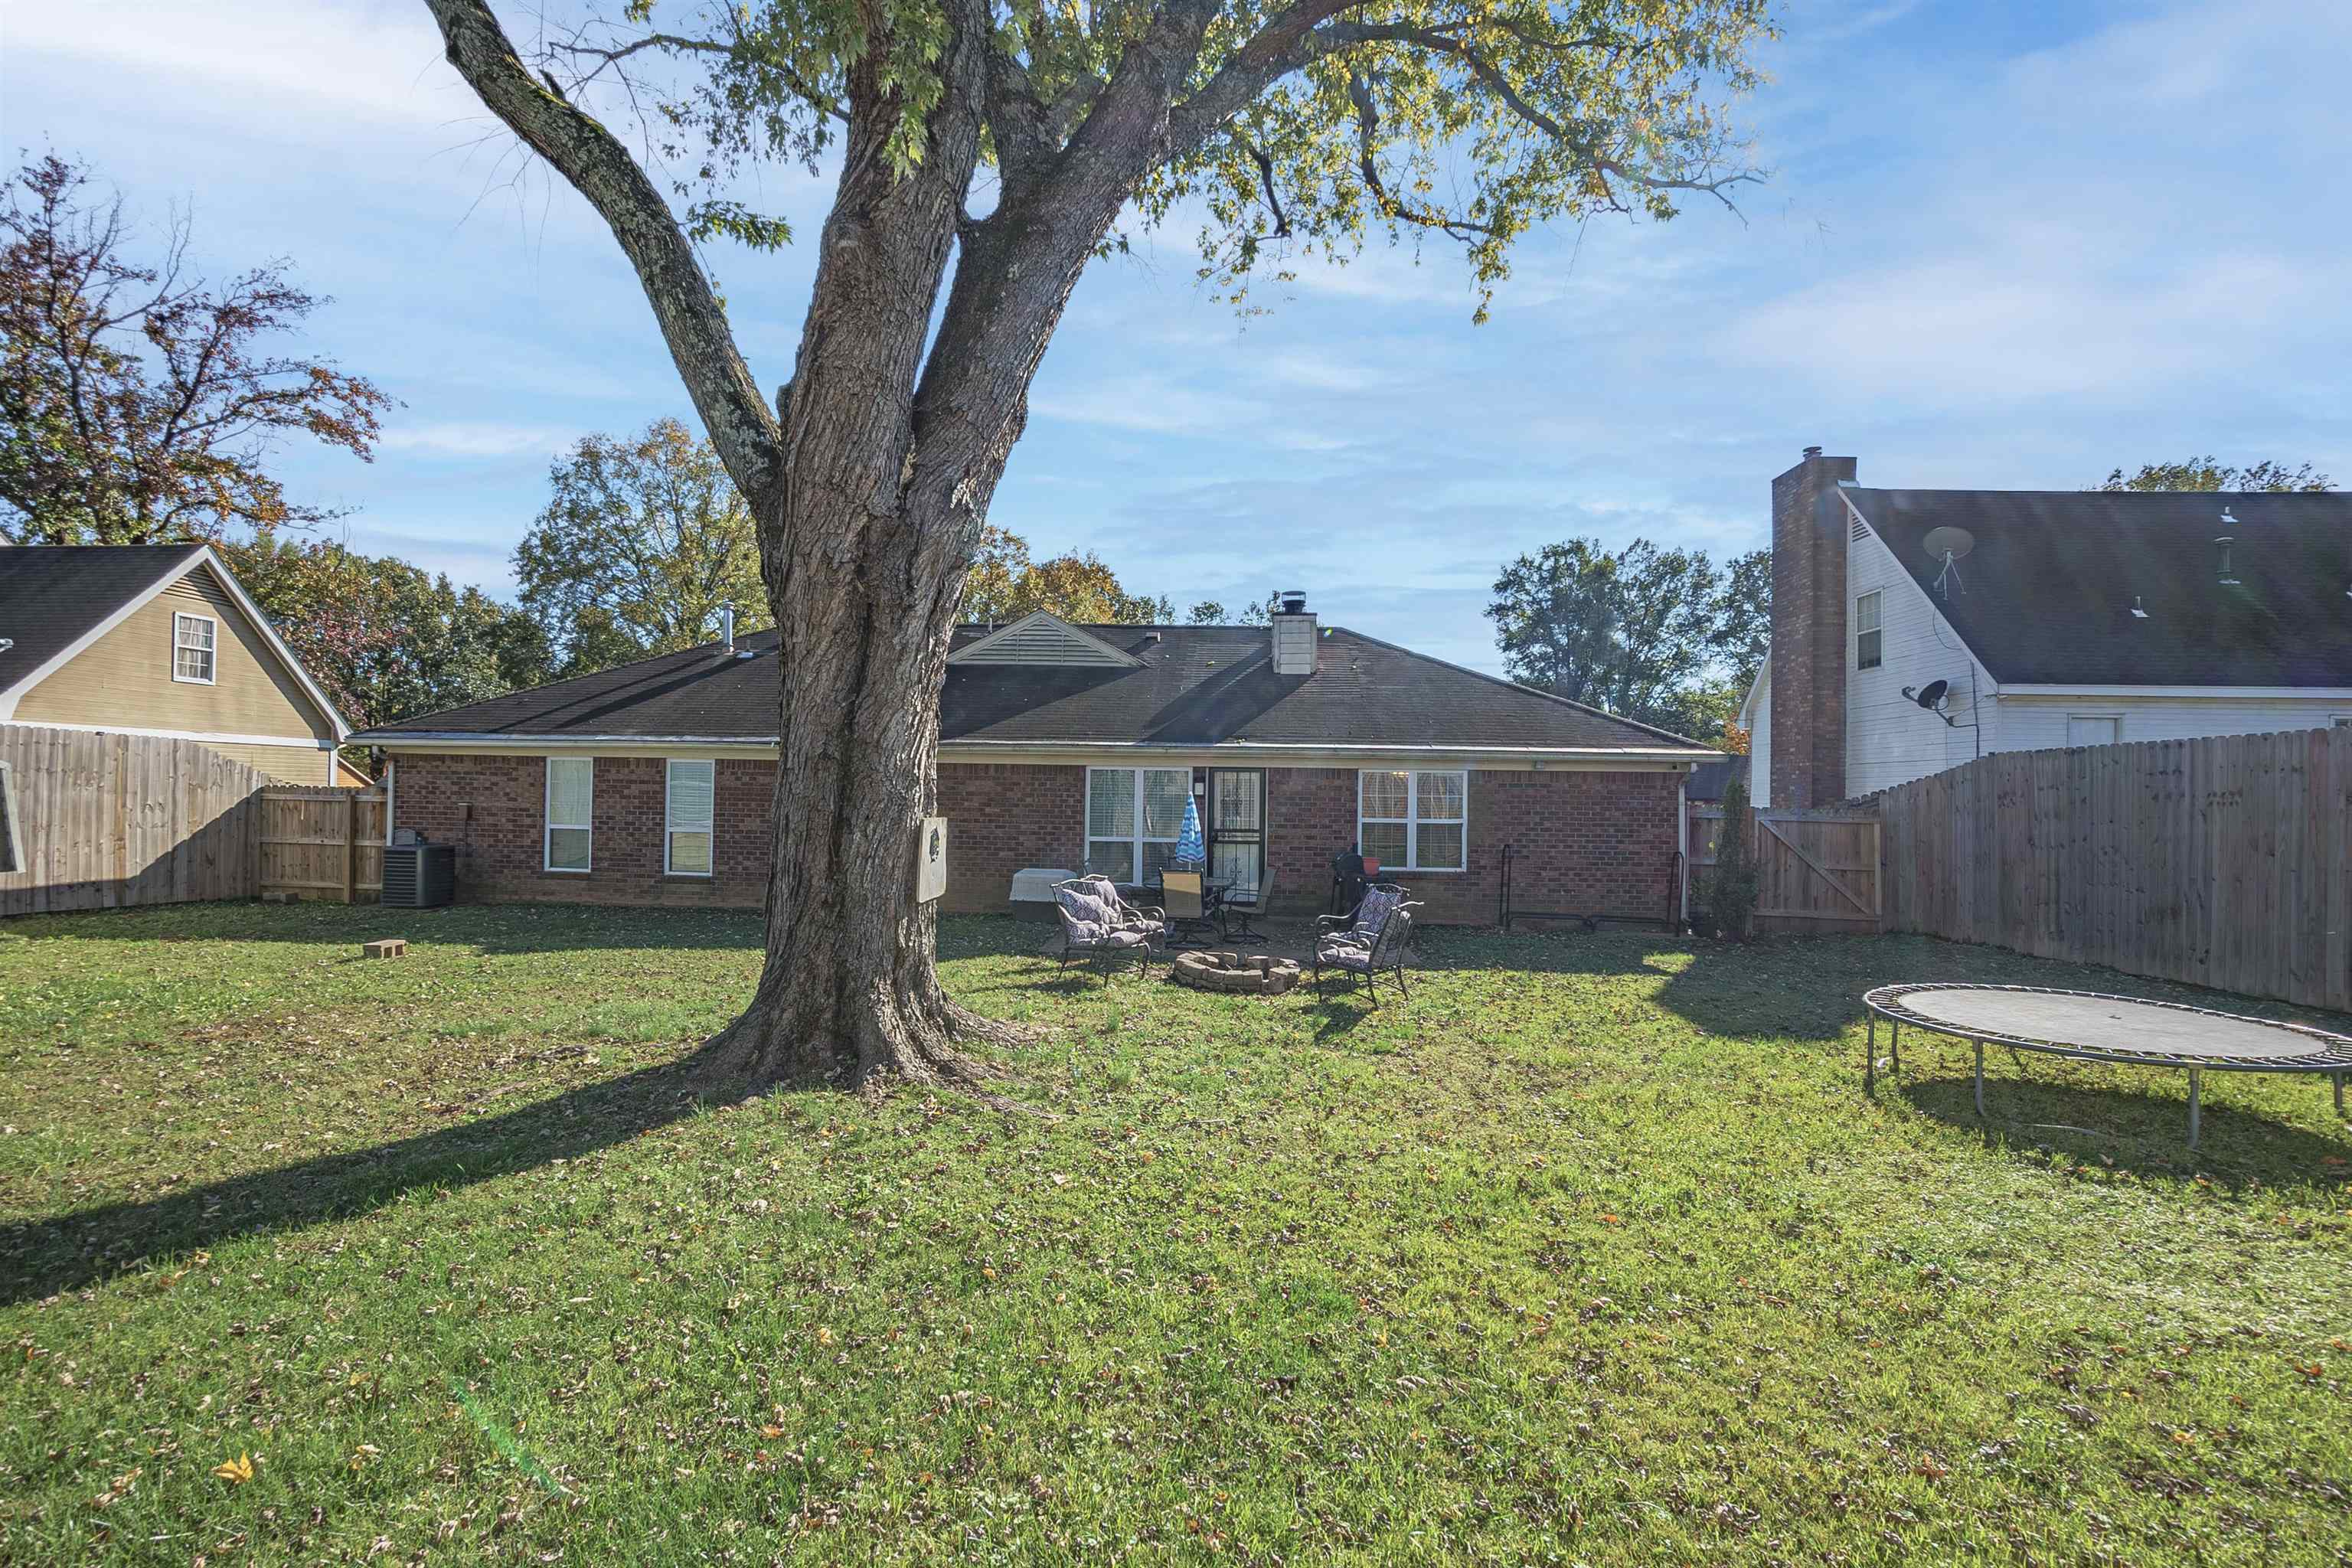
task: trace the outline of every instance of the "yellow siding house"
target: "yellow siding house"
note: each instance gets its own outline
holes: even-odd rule
[[[205,545],[0,548],[0,721],[105,732],[173,737],[198,742],[287,784],[315,785],[365,783],[336,756],[349,727],[213,551]]]

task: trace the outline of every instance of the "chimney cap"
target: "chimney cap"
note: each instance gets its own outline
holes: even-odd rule
[[[1802,448],[1802,457],[1809,459],[1818,458],[1822,456],[1823,449],[1820,445],[1809,445]]]
[[[1306,609],[1306,595],[1304,590],[1280,590],[1279,596],[1282,614],[1303,614]]]

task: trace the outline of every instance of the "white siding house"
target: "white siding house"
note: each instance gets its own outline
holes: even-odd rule
[[[2352,498],[2342,495],[1885,490],[1859,487],[1853,461],[1811,450],[1774,485],[1775,588],[1772,649],[1744,700],[1738,722],[1750,732],[1750,796],[1760,804],[1810,805],[1862,796],[1996,752],[2352,725]],[[1932,711],[1915,698],[1939,680],[1946,690]],[[1942,552],[1957,544],[1948,577]]]

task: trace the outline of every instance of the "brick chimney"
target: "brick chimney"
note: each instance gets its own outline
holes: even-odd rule
[[[1772,611],[1770,716],[1770,799],[1771,806],[1810,807],[1834,804],[1844,798],[1847,582],[1847,553],[1843,508],[1836,500],[1838,481],[1856,477],[1855,458],[1823,456],[1820,447],[1807,447],[1799,463],[1772,480]]]
[[[1317,616],[1307,610],[1304,591],[1282,590],[1271,618],[1273,670],[1276,675],[1299,677],[1314,675],[1319,664],[1319,641]]]

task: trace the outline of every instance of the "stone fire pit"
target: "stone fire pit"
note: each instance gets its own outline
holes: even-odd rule
[[[1284,994],[1297,984],[1302,975],[1297,962],[1262,955],[1245,956],[1231,952],[1182,952],[1175,960],[1171,973],[1178,983],[1204,990],[1272,995]]]

